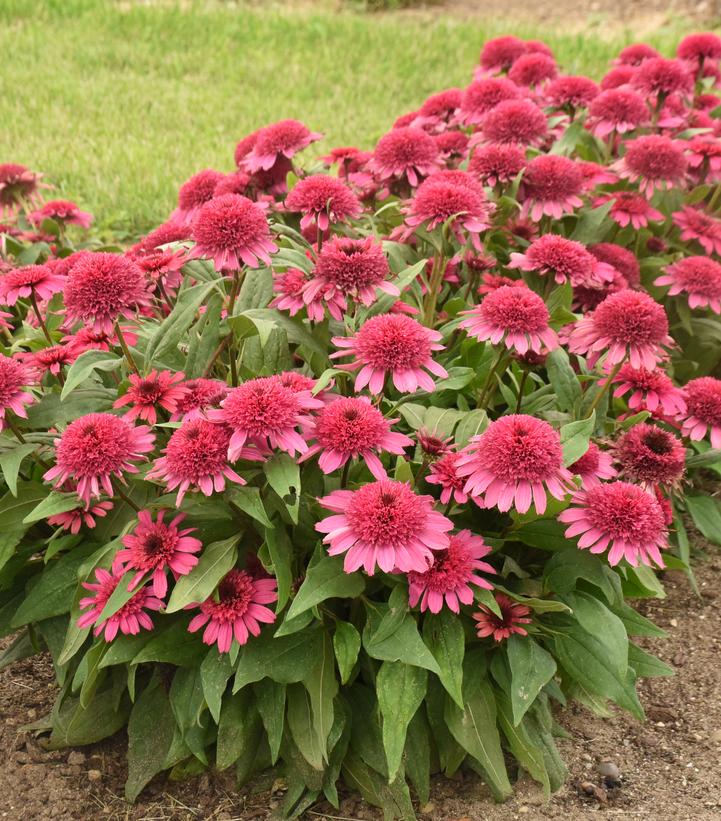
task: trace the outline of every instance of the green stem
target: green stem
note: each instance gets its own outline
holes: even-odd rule
[[[115,489],[116,495],[137,512],[140,512],[140,507],[133,502],[116,484]]]
[[[477,406],[479,408],[483,408],[488,398],[489,390],[493,379],[501,363],[505,356],[505,352],[502,347],[498,352],[497,358],[489,371],[480,394]]]
[[[139,370],[131,353],[118,322],[115,325],[115,330],[121,349],[130,368],[135,374],[139,375]]]
[[[32,307],[41,328],[48,342],[52,345],[54,344],[38,306],[34,290],[31,290],[30,298]]]
[[[349,458],[346,462],[343,468],[340,484],[340,488],[345,489],[348,482],[351,464],[351,459]]]
[[[220,355],[224,349],[228,344],[230,340],[230,334],[222,339],[220,343],[216,348],[208,364],[203,372],[203,378],[208,377]]]
[[[433,328],[435,321],[436,307],[446,265],[446,261],[443,254],[437,254],[434,258],[433,265],[429,282],[429,286],[425,301],[423,317],[424,324],[428,327]]]
[[[6,424],[13,434],[21,444],[26,444],[27,441],[17,426],[14,420],[6,413],[5,420]],[[50,465],[35,454],[32,454],[33,458],[39,466],[45,470],[49,470]]]
[[[232,386],[236,387],[238,384],[237,359],[237,353],[235,348],[234,339],[231,338],[228,351]],[[229,297],[228,312],[228,317],[232,317],[234,312],[234,308],[240,287],[240,272],[236,270],[233,274],[233,281]]]
[[[604,395],[607,393],[613,380],[620,370],[625,361],[625,356],[620,362],[616,364],[608,375],[606,382],[594,398],[588,410],[588,417],[590,417],[596,409]]]
[[[519,414],[521,410],[523,402],[523,397],[525,385],[528,377],[528,370],[524,368],[521,378],[519,386],[517,400],[515,409],[515,413]]]

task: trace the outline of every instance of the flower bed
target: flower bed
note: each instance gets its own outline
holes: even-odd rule
[[[718,37],[686,37],[672,61],[639,44],[625,49],[598,87],[590,78],[561,76],[547,46],[506,36],[485,44],[471,85],[438,93],[398,121],[370,153],[343,147],[303,169],[296,157],[320,136],[293,119],[265,126],[236,145],[234,173],[202,170],[183,185],[171,218],[124,252],[84,240],[91,216],[65,200],[46,201],[40,176],[18,165],[0,165],[2,344],[0,359],[0,465],[7,491],[0,501],[0,628],[19,634],[1,664],[48,648],[61,689],[53,715],[36,723],[52,747],[92,743],[128,726],[129,800],[162,770],[179,776],[234,766],[240,783],[275,764],[288,778],[284,816],[296,816],[322,795],[337,806],[340,779],[393,817],[413,818],[412,796],[427,803],[431,773],[476,769],[499,800],[509,795],[519,766],[551,792],[566,776],[555,746],[554,706],[575,699],[600,712],[608,699],[642,718],[635,680],[671,671],[630,639],[662,632],[628,605],[628,599],[664,595],[655,569],[683,568],[694,586],[684,514],[710,539],[719,541],[721,513],[703,483],[720,470],[721,422],[720,338],[721,159]]]

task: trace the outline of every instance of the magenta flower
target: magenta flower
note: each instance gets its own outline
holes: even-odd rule
[[[638,183],[640,191],[650,199],[656,190],[662,190],[676,186],[683,187],[684,179],[687,167],[687,162],[681,143],[663,135],[653,134],[639,137],[627,143],[625,155],[614,166],[622,178]]]
[[[222,173],[211,169],[204,169],[193,176],[180,187],[178,198],[178,206],[171,216],[171,223],[185,226],[191,226],[201,207],[213,198],[216,185],[226,176]],[[177,239],[184,239],[188,237],[178,236]],[[155,247],[163,243],[157,241]]]
[[[598,289],[604,287],[605,283],[614,281],[615,273],[612,267],[596,258],[583,244],[555,234],[545,234],[532,242],[525,253],[512,252],[508,268],[536,272],[542,275],[552,275],[557,284],[562,284],[568,280],[574,287],[581,286]]]
[[[689,241],[694,240],[698,241],[708,255],[713,253],[721,255],[721,220],[712,216],[697,208],[686,206],[679,212],[672,214],[673,222],[681,229],[680,237],[682,241]]]
[[[633,411],[648,410],[652,413],[659,412],[673,418],[686,413],[686,402],[682,391],[674,385],[672,381],[666,373],[658,367],[653,370],[647,370],[643,368],[635,368],[629,364],[624,364],[612,382],[619,385],[613,392],[613,397],[620,397],[630,392],[628,403],[629,409]],[[604,384],[602,379],[598,384]]]
[[[35,402],[35,397],[26,389],[36,384],[37,378],[33,370],[17,359],[0,354],[0,431],[5,427],[5,415],[8,410],[22,418],[27,418],[26,406]]]
[[[428,474],[424,480],[429,484],[434,484],[441,487],[440,502],[447,505],[452,499],[459,504],[465,504],[469,497],[464,488],[466,482],[465,478],[458,473],[458,465],[462,455],[460,453],[448,452],[431,464]],[[425,453],[428,445],[423,442],[419,432],[419,442]]]
[[[90,227],[93,219],[92,214],[83,211],[73,202],[65,200],[52,200],[43,204],[43,206],[29,215],[30,221],[39,226],[40,226],[45,219],[51,219],[60,224],[72,224],[77,225],[86,229]]]
[[[242,159],[242,165],[244,169],[250,172],[268,171],[284,160],[289,160],[297,153],[303,150],[313,142],[322,138],[322,134],[310,131],[303,123],[292,119],[287,119],[269,125],[250,135],[252,146],[249,151]],[[238,158],[238,153],[236,149],[236,162]]]
[[[649,118],[649,112],[643,97],[633,90],[626,88],[614,88],[602,91],[592,102],[589,109],[588,121],[591,132],[600,139],[605,139],[613,133],[624,134],[646,124]]]
[[[362,486],[357,491],[338,490],[319,500],[322,506],[335,513],[315,524],[316,531],[327,534],[322,541],[329,546],[329,555],[345,554],[344,569],[348,574],[363,567],[368,575],[373,575],[377,566],[385,573],[418,571],[423,572],[432,561],[434,551],[447,549],[449,544],[447,533],[454,526],[449,519],[434,510],[432,497],[416,495],[407,484],[386,479]]]
[[[65,285],[65,277],[54,273],[51,267],[44,265],[30,265],[24,267],[12,269],[0,276],[0,302],[6,305],[15,305],[18,299],[32,297],[40,301],[47,301],[56,293],[62,291]]]
[[[488,112],[483,121],[481,128],[482,136],[487,142],[504,144],[509,143],[518,144],[524,146],[537,145],[547,136],[547,118],[541,109],[528,99],[523,98],[507,100],[498,104]]]
[[[78,534],[83,524],[90,529],[96,528],[96,518],[105,518],[107,514],[113,507],[113,503],[108,501],[102,501],[87,507],[83,505],[72,510],[50,516],[46,519],[49,525],[58,526],[74,535]]]
[[[630,481],[638,483],[647,488],[654,488],[659,485],[677,485],[683,475],[685,467],[686,451],[681,441],[671,433],[659,427],[644,423],[635,425],[620,436],[614,447],[614,455],[622,476]]]
[[[693,441],[698,441],[704,438],[710,429],[710,440],[713,448],[721,448],[721,380],[711,377],[702,377],[691,380],[687,383],[684,390],[687,408],[686,417],[683,422],[682,433]]]
[[[422,178],[431,174],[440,167],[438,147],[433,137],[421,129],[412,127],[394,128],[378,141],[369,165],[370,169],[383,181],[398,180],[407,180],[412,187],[416,187]]]
[[[482,638],[492,637],[498,643],[507,639],[514,634],[524,636],[528,635],[527,630],[522,625],[531,623],[530,615],[531,611],[529,607],[518,603],[505,594],[497,593],[493,595],[501,612],[500,617],[486,605],[481,604],[478,611],[472,615],[477,624],[476,629],[477,637]]]
[[[599,449],[597,445],[591,442],[586,452],[568,468],[571,473],[580,477],[584,489],[588,490],[599,485],[602,480],[613,479],[618,473],[613,467],[613,460],[609,454]]]
[[[307,176],[299,181],[285,199],[285,208],[289,211],[303,213],[300,224],[302,230],[316,224],[320,231],[327,231],[331,224],[354,219],[360,216],[362,209],[360,202],[347,185],[337,178],[322,174]]]
[[[226,383],[201,377],[196,379],[187,381],[183,384],[183,395],[175,398],[175,410],[171,413],[170,421],[190,421],[196,419],[205,419],[207,411],[212,408],[217,408],[228,393],[228,388]]]
[[[709,307],[715,314],[721,314],[721,264],[707,257],[701,256],[684,257],[663,269],[664,273],[653,282],[658,286],[669,286],[668,295],[673,296],[683,293],[688,295],[688,304],[691,309]]]
[[[656,209],[652,208],[647,199],[632,192],[619,191],[603,195],[595,199],[593,205],[597,207],[609,201],[613,203],[608,216],[622,227],[630,225],[636,230],[648,226],[649,221],[662,222],[665,218],[663,214]]]
[[[152,370],[147,377],[142,377],[137,374],[129,374],[130,387],[124,395],[114,402],[113,407],[118,408],[127,405],[132,405],[125,415],[128,420],[140,419],[154,425],[157,420],[157,409],[162,408],[172,414],[177,411],[179,401],[185,396],[186,390],[182,383],[185,375],[181,372],[175,373]]]

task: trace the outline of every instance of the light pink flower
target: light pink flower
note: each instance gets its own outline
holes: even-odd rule
[[[84,582],[82,586],[93,593],[79,601],[80,610],[87,610],[77,621],[77,627],[84,628],[94,625],[93,633],[96,637],[102,634],[106,642],[112,641],[120,631],[123,635],[137,635],[142,628],[149,630],[153,629],[153,623],[146,610],[157,611],[163,606],[163,602],[155,596],[151,595],[148,588],[142,588],[112,616],[102,621],[100,617],[108,601],[122,579],[123,573],[111,573],[99,567],[95,571],[97,583]]]

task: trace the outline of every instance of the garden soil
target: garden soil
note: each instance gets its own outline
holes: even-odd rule
[[[670,633],[667,639],[643,640],[643,645],[676,669],[675,677],[643,681],[640,690],[648,718],[643,724],[616,710],[609,719],[599,719],[580,706],[559,712],[558,720],[570,736],[558,743],[570,771],[566,785],[548,802],[534,783],[522,778],[511,801],[496,806],[478,779],[436,780],[430,804],[419,808],[419,821],[510,821],[514,819],[606,819],[677,821],[708,821],[721,818],[721,558],[713,557],[697,566],[701,597],[694,596],[683,574],[666,574],[667,599],[641,603],[642,612]],[[125,736],[78,750],[44,751],[41,739],[22,731],[22,726],[48,713],[55,695],[52,665],[45,655],[21,661],[0,673],[0,818],[12,820],[173,821],[246,821],[267,819],[282,800],[284,783],[269,776],[236,793],[230,773],[203,776],[179,784],[157,776],[133,807],[123,800]],[[305,821],[375,821],[381,817],[373,808],[348,795],[338,811],[325,804],[316,805],[304,816]]]

